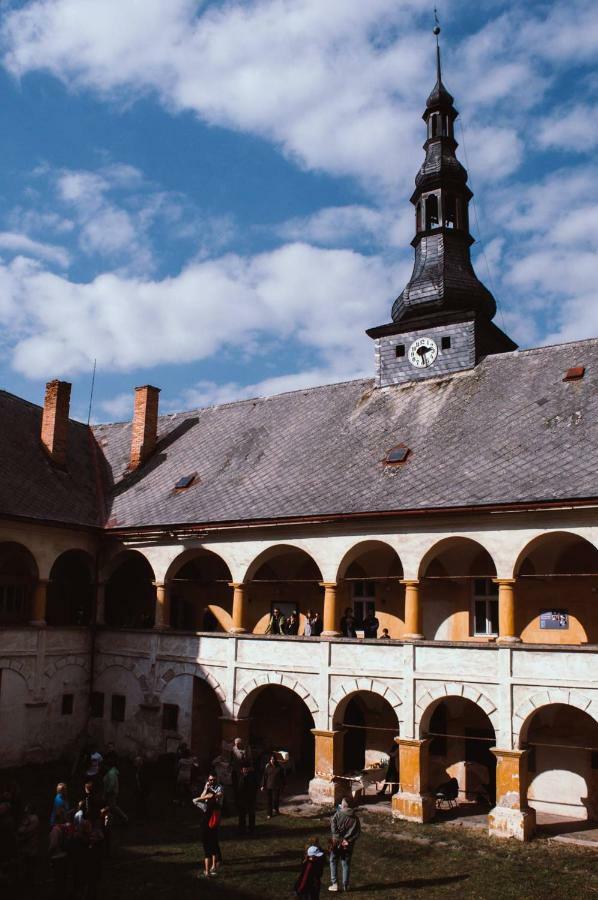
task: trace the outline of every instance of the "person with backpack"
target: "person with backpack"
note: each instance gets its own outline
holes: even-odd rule
[[[325,858],[317,837],[313,837],[306,846],[300,874],[294,885],[294,892],[296,896],[302,900],[319,900]]]
[[[331,884],[327,890],[331,891],[348,890],[349,886],[352,855],[355,844],[361,833],[361,823],[355,811],[345,797],[331,819],[330,873],[331,877]],[[339,861],[341,866],[342,878],[342,886],[339,886],[337,878]]]

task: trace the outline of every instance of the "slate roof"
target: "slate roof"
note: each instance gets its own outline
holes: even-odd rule
[[[598,497],[598,339],[567,344],[489,356],[473,370],[428,381],[374,390],[372,380],[359,380],[159,417],[160,441],[155,455],[135,474],[125,475],[130,443],[131,424],[98,425],[93,430],[114,477],[108,527],[204,524],[342,514],[401,511],[579,499]],[[404,465],[388,466],[383,462],[387,450],[402,442],[412,451]],[[183,493],[173,491],[177,479],[197,471],[200,480]],[[566,383],[562,379],[568,367],[585,365],[584,380]]]
[[[52,464],[40,441],[42,411],[40,407],[6,392],[0,390],[0,515],[16,516],[48,521],[94,526],[102,524],[104,516],[100,499],[98,479],[98,462],[94,460],[93,435],[85,425],[70,420],[67,449],[68,467],[63,471]]]

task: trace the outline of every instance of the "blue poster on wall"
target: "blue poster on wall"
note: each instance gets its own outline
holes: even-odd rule
[[[549,610],[542,610],[540,614],[540,625],[541,629],[557,630],[568,629],[569,623],[568,611],[565,609],[553,609]]]

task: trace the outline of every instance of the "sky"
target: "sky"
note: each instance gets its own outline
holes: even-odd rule
[[[87,420],[94,360],[96,368],[92,421],[122,421],[131,415],[134,386],[150,383],[160,387],[163,413],[373,375],[373,344],[364,329],[390,321],[390,306],[411,275],[413,212],[409,199],[423,154],[425,100],[435,81],[433,4],[417,0],[65,0],[0,0],[0,387],[40,404],[45,382],[56,377],[73,382],[72,415]],[[461,114],[457,124],[458,156],[468,169],[477,204],[471,218],[474,268],[499,302],[497,321],[523,348],[598,336],[598,6],[593,0],[438,0],[444,80]]]

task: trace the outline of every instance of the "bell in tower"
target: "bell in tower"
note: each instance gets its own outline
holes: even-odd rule
[[[425,159],[415,179],[415,190],[410,200],[415,208],[415,234],[412,244],[415,250],[415,261],[411,279],[392,306],[392,323],[366,331],[376,341],[377,385],[382,386],[426,378],[473,367],[484,355],[514,350],[517,346],[492,321],[496,311],[496,303],[490,291],[478,280],[471,263],[470,248],[474,241],[469,232],[469,203],[473,195],[467,184],[467,172],[455,155],[457,144],[454,134],[454,124],[458,115],[453,98],[443,84],[438,36],[441,28],[435,25],[437,81],[427,100],[423,118],[426,125]]]

